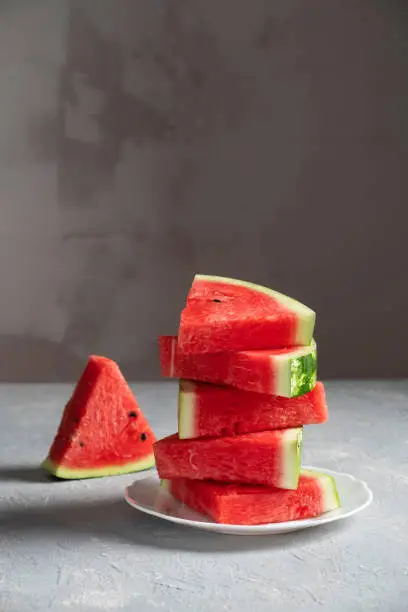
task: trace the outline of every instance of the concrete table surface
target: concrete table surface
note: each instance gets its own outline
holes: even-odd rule
[[[367,481],[374,493],[374,503],[355,518],[313,530],[278,536],[250,537],[222,536],[180,527],[142,514],[129,507],[123,500],[124,487],[133,480],[132,475],[72,482],[50,480],[37,468],[49,447],[71,387],[67,385],[0,385],[1,435],[0,454],[0,612],[55,611],[141,610],[145,612],[186,611],[278,612],[292,610],[343,612],[354,611],[405,612],[408,607],[408,381],[336,382],[326,384],[331,419],[326,425],[306,428],[304,440],[304,462],[350,473]],[[176,429],[176,384],[164,383],[133,385],[136,394],[158,438]]]

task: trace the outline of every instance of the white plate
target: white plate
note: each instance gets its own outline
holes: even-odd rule
[[[155,470],[146,474],[127,488],[125,494],[126,501],[133,507],[140,511],[168,521],[186,526],[214,532],[239,535],[274,534],[280,534],[316,526],[347,518],[366,508],[372,501],[373,495],[366,483],[356,479],[350,475],[320,468],[304,466],[308,469],[326,473],[335,477],[342,508],[311,519],[305,519],[286,522],[252,526],[219,524],[212,521],[206,516],[196,513],[179,502],[160,486],[159,479]]]

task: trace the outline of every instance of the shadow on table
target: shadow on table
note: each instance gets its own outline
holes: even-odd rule
[[[289,534],[262,536],[238,536],[218,534],[180,526],[143,514],[131,508],[121,499],[105,499],[97,502],[89,501],[66,503],[54,503],[45,507],[30,507],[23,509],[9,509],[0,513],[0,531],[10,536],[51,538],[55,540],[97,538],[103,541],[138,545],[144,547],[178,551],[191,551],[205,553],[230,553],[241,551],[292,548],[301,546],[314,541],[325,539],[346,528],[344,521]]]
[[[36,467],[25,465],[14,465],[12,466],[8,465],[4,467],[0,465],[0,482],[9,481],[31,483],[43,483],[53,481],[58,481],[58,480],[43,470],[40,466]]]

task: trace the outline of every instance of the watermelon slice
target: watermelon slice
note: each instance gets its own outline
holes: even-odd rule
[[[180,348],[186,353],[210,353],[230,351],[273,349],[309,345],[312,340],[315,323],[315,312],[306,306],[291,298],[268,288],[239,280],[214,276],[196,275],[188,295],[186,307],[182,311],[178,335]]]
[[[258,393],[277,395],[285,397],[295,397],[305,394],[314,388],[317,378],[317,359],[316,344],[313,339],[309,346],[299,347],[291,349],[248,351],[217,353],[193,354],[185,353],[179,348],[177,336],[161,336],[159,340],[159,346],[161,366],[163,376],[188,379],[230,386]]]
[[[60,478],[73,479],[113,475],[139,471],[152,467],[154,463],[153,444],[156,439],[133,394],[115,362],[101,356],[91,356],[70,400],[65,407],[57,433],[43,466],[50,473]]]
[[[326,512],[334,510],[340,507],[340,503],[335,481],[330,475],[302,469],[300,475],[298,488],[294,490],[285,490],[274,487],[254,486],[248,485],[226,484],[209,481],[189,480],[183,478],[171,480],[162,480],[161,485],[166,489],[177,499],[194,510],[209,517],[217,523],[237,525],[252,525],[282,522],[316,517]]]
[[[183,478],[204,480],[211,479],[216,481],[265,484],[294,490],[298,484],[302,443],[302,428],[260,432],[232,437],[213,438],[204,438],[192,440],[181,440],[176,433],[153,444],[157,468],[160,478],[165,479]]]
[[[268,430],[294,428],[309,424],[325,423],[328,418],[328,410],[323,383],[318,382],[313,390],[297,398],[288,398],[244,391],[230,387],[216,386],[210,384],[181,380],[179,388],[178,421],[178,436],[182,439],[229,436]]]

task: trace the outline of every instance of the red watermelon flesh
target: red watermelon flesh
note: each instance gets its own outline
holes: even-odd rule
[[[43,467],[55,476],[66,479],[84,478],[119,474],[143,470],[154,466],[153,444],[156,439],[133,394],[116,363],[109,359],[98,356],[91,356],[70,400],[65,407],[58,430]]]
[[[188,295],[186,307],[182,311],[178,335],[180,346],[185,353],[211,353],[229,351],[275,349],[311,344],[315,322],[315,314],[310,308],[291,298],[268,288],[235,279],[214,276],[196,275]]]
[[[177,336],[161,336],[159,340],[159,346],[162,375],[169,377],[188,379],[222,385],[226,385],[249,391],[286,397],[296,397],[310,391],[316,385],[317,369],[316,345],[313,340],[309,346],[292,349],[284,349],[265,351],[249,351],[196,354],[185,353],[179,348]]]
[[[181,439],[230,436],[268,430],[294,428],[304,425],[324,423],[328,418],[328,410],[323,383],[317,382],[313,390],[297,398],[288,398],[244,391],[230,387],[215,386],[210,384],[188,381],[180,381],[178,415],[178,434]]]
[[[315,517],[341,507],[335,481],[330,475],[302,469],[297,490],[287,490],[271,487],[237,484],[227,484],[210,481],[189,480],[184,478],[169,480],[163,480],[161,484],[166,489],[177,499],[195,511],[208,516],[217,523],[236,525],[253,525],[284,522]]]
[[[302,428],[261,432],[232,437],[214,438],[203,438],[192,440],[181,440],[176,433],[155,443],[154,450],[156,465],[160,478],[165,479],[183,478],[203,480],[210,479],[217,481],[264,484],[293,489],[297,487],[299,474],[302,442]]]

